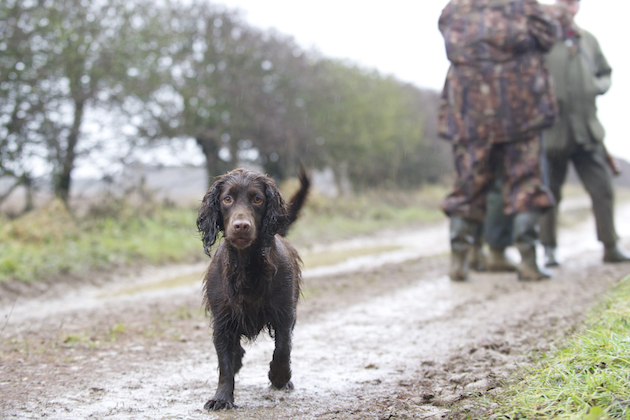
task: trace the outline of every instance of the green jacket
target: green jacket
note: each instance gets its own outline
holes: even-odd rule
[[[588,150],[603,142],[605,131],[597,116],[596,96],[603,94],[610,88],[612,70],[603,54],[595,37],[589,32],[576,28],[573,36],[557,42],[546,56],[546,61],[554,82],[556,95],[559,107],[559,116],[554,126],[545,131],[545,143],[547,152],[566,152],[572,146],[569,142],[569,137],[572,132],[575,142],[580,146]]]

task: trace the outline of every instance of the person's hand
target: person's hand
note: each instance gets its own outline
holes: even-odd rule
[[[618,162],[611,154],[606,151],[606,160],[614,176],[619,176],[622,172],[621,168]]]
[[[600,78],[595,78],[594,82],[597,89],[599,95],[606,93],[609,89],[611,85],[611,81],[610,77],[598,77]]]

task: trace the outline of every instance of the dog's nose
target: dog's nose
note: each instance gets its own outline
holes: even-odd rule
[[[251,228],[251,224],[249,221],[243,220],[237,220],[233,222],[233,227],[235,231],[240,232],[246,232]]]

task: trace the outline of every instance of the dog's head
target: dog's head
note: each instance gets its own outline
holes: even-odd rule
[[[210,256],[210,248],[216,241],[218,233],[222,232],[227,243],[238,249],[246,249],[258,240],[263,247],[269,246],[273,240],[274,235],[289,225],[289,218],[287,206],[275,184],[272,178],[257,173],[242,169],[236,169],[220,177],[210,188],[204,197],[198,215],[197,226],[201,234],[205,252]]]

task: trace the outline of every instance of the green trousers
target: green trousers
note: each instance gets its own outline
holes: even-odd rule
[[[503,211],[503,199],[501,189],[501,177],[498,175],[492,187],[488,192],[486,196],[486,211],[483,224],[483,237],[485,242],[492,248],[503,249],[513,244],[513,233],[514,215],[506,215]]]
[[[590,196],[595,220],[598,240],[607,246],[614,245],[618,239],[614,223],[614,193],[611,176],[606,160],[606,156],[603,146],[599,145],[593,150],[585,150],[577,146],[571,153],[547,153],[549,176],[549,185],[558,205],[554,208],[544,213],[540,219],[540,238],[543,245],[557,247],[557,230],[558,206],[561,200],[561,189],[566,179],[569,161],[573,163],[575,169],[584,187]]]

